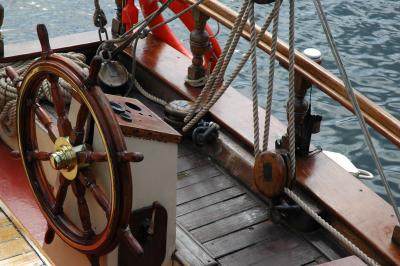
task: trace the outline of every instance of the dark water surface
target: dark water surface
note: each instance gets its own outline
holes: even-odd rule
[[[375,1],[355,0],[323,0],[323,5],[331,25],[333,34],[354,87],[396,117],[400,119],[400,0],[379,0]],[[3,30],[7,44],[36,39],[35,27],[36,23],[46,23],[51,37],[86,31],[95,29],[92,23],[93,1],[79,1],[75,0],[65,1],[35,0],[37,1],[9,0],[0,2],[5,6],[6,14]],[[366,169],[376,174],[375,169],[362,135],[357,118],[315,88],[312,94],[313,111],[323,116],[321,132],[313,138],[314,144],[321,146],[325,149],[342,153],[348,156],[357,167]],[[337,72],[324,35],[321,28],[311,0],[297,1],[296,47],[300,50],[314,46],[322,51],[324,58],[323,66],[335,73]],[[371,129],[376,147],[385,169],[390,178],[390,184],[398,203],[400,203],[400,150]],[[285,121],[285,105],[287,94],[287,72],[278,67],[273,109],[274,113],[280,120]],[[259,56],[260,103],[264,106],[268,60],[266,56]],[[250,95],[250,72],[248,66],[235,81],[234,86],[245,95]],[[287,13],[287,1],[284,2],[280,18],[280,37],[286,40],[288,24]],[[386,198],[386,194],[379,178],[378,176],[372,181],[367,182],[378,194]],[[110,22],[114,12],[114,1],[101,1]],[[268,6],[258,6],[256,13],[258,22],[260,25],[270,9]],[[234,64],[248,48],[248,43],[244,40],[236,50]],[[241,1],[222,0],[226,4],[237,10]],[[221,30],[219,37],[221,44],[226,40],[227,31]],[[181,33],[180,37],[185,41],[189,38],[187,33]],[[328,172],[326,178],[330,178]]]

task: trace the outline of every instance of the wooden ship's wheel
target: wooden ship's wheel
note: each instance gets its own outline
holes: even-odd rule
[[[93,264],[98,264],[98,257],[112,250],[120,240],[125,242],[133,252],[140,253],[144,251],[131,233],[128,224],[132,198],[132,183],[130,163],[144,159],[139,153],[127,152],[122,132],[107,99],[95,82],[102,61],[95,56],[90,67],[89,76],[85,75],[82,69],[68,59],[53,53],[50,48],[47,31],[44,25],[38,25],[38,34],[42,48],[42,57],[30,67],[19,87],[17,110],[18,138],[21,158],[32,189],[49,226],[45,241],[51,243],[55,233],[66,243],[77,250],[88,255]],[[89,194],[104,212],[106,222],[104,228],[98,232],[93,229],[89,207],[85,195]],[[75,126],[71,121],[63,95],[58,82],[59,78],[69,84],[71,97],[81,105],[77,110]],[[109,193],[105,192],[96,182],[96,175],[92,168],[93,164],[102,162],[109,171]],[[39,92],[41,85],[46,79],[49,84],[53,105],[55,118],[39,103]],[[63,206],[68,193],[71,189],[76,199],[76,208],[80,222],[73,221],[64,211]],[[45,130],[54,147],[52,151],[40,151],[37,130],[37,122]],[[57,174],[58,188],[53,187],[43,167],[44,162],[48,162]],[[104,151],[93,151],[91,146],[93,127],[97,128]]]

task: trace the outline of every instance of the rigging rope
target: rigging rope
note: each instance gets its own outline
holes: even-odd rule
[[[279,22],[279,7],[277,13],[274,18],[272,32],[271,50],[270,57],[269,65],[268,82],[267,93],[266,106],[265,119],[264,128],[263,147],[263,151],[266,151],[268,148],[269,133],[270,129],[270,125],[272,106],[272,100],[274,84],[275,64],[276,55],[277,47],[278,32]]]
[[[335,42],[330,29],[327,19],[324,13],[323,9],[319,0],[313,0],[322,26],[328,41],[330,48],[335,60],[337,66],[340,72],[341,76],[346,88],[348,95],[350,99],[355,113],[357,117],[364,136],[366,142],[384,186],[390,200],[392,206],[397,217],[399,224],[400,222],[400,214],[395,201],[392,193],[385,173],[373,143],[357,99],[355,95],[354,90],[352,86],[339,53]]]
[[[249,16],[250,26],[250,31],[251,39],[250,37],[251,57],[251,72],[252,76],[251,80],[252,94],[252,106],[253,116],[254,152],[255,157],[259,156],[260,151],[259,138],[259,131],[258,100],[258,94],[257,71],[257,46],[255,22],[254,9],[254,4],[252,2]]]
[[[208,110],[204,112],[204,107],[194,119],[196,112],[200,105],[205,99],[205,97],[208,93],[208,97],[212,96],[218,84],[217,80],[222,80],[224,74],[222,70],[223,70],[224,65],[226,70],[226,67],[229,62],[228,61],[229,54],[233,54],[234,50],[239,39],[242,31],[247,20],[250,1],[248,0],[244,0],[233,26],[223,50],[220,56],[217,61],[216,65],[207,81],[205,86],[196,100],[185,119],[186,125],[182,130],[187,131],[197,123],[197,122]]]
[[[256,48],[257,43],[264,34],[273,18],[272,41],[268,80],[268,89],[266,103],[267,103],[263,144],[263,150],[266,151],[268,147],[268,140],[272,101],[274,73],[279,19],[279,9],[282,1],[276,1],[274,8],[262,28],[260,33],[257,37],[255,33],[254,10],[253,4],[249,9],[250,31],[250,40],[251,46],[229,78],[219,90],[214,89],[219,85],[215,81],[224,75],[225,69],[219,67],[220,60],[215,69],[219,74],[217,76],[214,72],[207,82],[206,86],[196,101],[196,105],[193,109],[190,115],[185,120],[190,122],[185,126],[184,131],[189,129],[197,122],[196,119],[203,116],[227,89],[249,58],[251,58],[252,78],[251,82],[252,86],[254,137],[254,152],[256,157],[259,153],[259,135],[257,85],[257,71]],[[288,120],[288,126],[287,131],[289,142],[289,187],[296,178],[295,139],[295,115],[294,111],[295,91],[294,85],[295,69],[295,0],[290,0],[289,13],[289,94],[287,106]],[[340,241],[355,254],[370,265],[378,265],[377,262],[370,258],[362,251],[338,231],[324,220],[316,213],[292,191],[287,187],[283,189],[287,195],[293,200],[324,228]],[[194,112],[204,100],[204,94],[210,90],[206,103],[197,115],[193,118]],[[236,43],[229,39],[224,49],[225,52],[233,47],[236,47]],[[233,27],[230,37],[237,35],[237,28]],[[229,64],[229,60],[225,61],[225,56],[224,52],[220,59]],[[235,21],[235,26],[240,19],[242,24],[244,19],[241,17]],[[209,84],[215,88],[210,89]]]
[[[289,143],[289,186],[291,186],[296,178],[296,164],[295,151],[296,147],[295,138],[295,112],[294,108],[295,98],[295,89],[294,85],[295,71],[295,0],[289,0],[290,3],[289,8],[289,71],[289,96],[287,109],[288,119],[288,124],[287,131]]]
[[[209,100],[211,97],[211,100],[206,101],[207,105],[203,106],[200,111],[196,116],[196,120],[188,118],[193,116],[195,112],[198,108],[201,102],[205,102],[203,98],[206,93],[207,85],[202,91],[199,96],[196,100],[197,106],[196,103],[192,109],[193,115],[186,117],[187,125],[182,130],[187,131],[196,124],[198,120],[200,120],[223,94],[240,72],[243,67],[251,56],[251,47],[242,58],[232,73],[228,78],[226,82],[224,82],[221,88],[217,89],[219,84],[217,83],[211,85],[216,87],[213,94],[209,93]],[[258,43],[264,35],[270,24],[272,20],[278,11],[281,4],[283,0],[277,0],[270,14],[267,18],[261,29],[260,33],[258,34],[256,43]],[[234,26],[231,32],[226,45],[225,44],[224,50],[232,41],[231,36],[233,39],[233,31],[236,26],[237,28],[237,23],[239,23],[239,19],[236,19]],[[225,53],[223,52],[220,57],[222,61]],[[215,74],[214,71],[217,72],[217,65],[211,75]],[[239,12],[238,16],[242,14]]]

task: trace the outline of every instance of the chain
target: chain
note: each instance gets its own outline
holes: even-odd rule
[[[103,37],[101,36],[105,35],[105,39],[108,40],[108,38],[109,40],[108,33],[105,27],[107,23],[107,19],[105,14],[103,10],[100,6],[99,0],[94,0],[95,10],[93,17],[93,22],[95,26],[99,28],[98,32],[100,41],[103,41]]]

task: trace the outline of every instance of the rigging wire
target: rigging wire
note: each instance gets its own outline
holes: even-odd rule
[[[322,26],[328,41],[331,51],[333,55],[341,76],[346,88],[347,92],[352,104],[355,113],[357,117],[364,136],[366,142],[377,169],[385,188],[392,206],[397,217],[399,224],[400,222],[400,215],[399,211],[397,207],[386,176],[369,132],[363,115],[349,78],[346,71],[330,29],[329,25],[321,4],[319,0],[313,0],[314,4]]]

